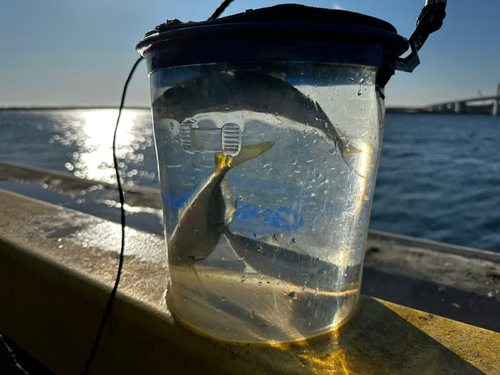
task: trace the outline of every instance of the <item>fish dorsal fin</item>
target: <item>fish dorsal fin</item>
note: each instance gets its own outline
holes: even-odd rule
[[[232,200],[232,193],[228,182],[226,178],[225,177],[221,183],[221,188],[222,194],[225,204],[225,215],[224,220],[226,224],[229,224],[232,220],[237,209],[236,206]]]
[[[264,142],[258,144],[247,146],[243,146],[238,154],[233,158],[229,160],[227,164],[229,168],[233,168],[260,155],[268,150],[274,146],[275,142]]]

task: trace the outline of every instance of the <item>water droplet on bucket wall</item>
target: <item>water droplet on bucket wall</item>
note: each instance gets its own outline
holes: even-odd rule
[[[362,89],[361,87],[358,91],[358,96],[362,95]]]
[[[241,282],[244,282],[248,277],[248,275],[242,275],[241,278]]]
[[[288,297],[289,297],[293,300],[296,300],[298,298],[298,294],[294,291],[290,293],[289,292]]]
[[[253,309],[251,312],[251,319],[254,319],[255,315],[255,313]]]

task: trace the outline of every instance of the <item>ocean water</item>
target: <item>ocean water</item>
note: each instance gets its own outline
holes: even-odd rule
[[[500,154],[498,143],[500,136],[500,117],[482,115],[386,114],[384,140],[369,228],[492,251],[500,252]],[[0,110],[0,160],[72,173],[78,177],[114,183],[111,146],[117,110],[98,109],[90,110]],[[159,188],[150,110],[125,110],[119,130],[118,149],[122,176],[126,184]],[[69,207],[102,216],[109,209],[116,216],[116,206],[106,199],[105,192],[96,192],[83,198],[71,198],[17,181],[0,182],[0,187],[56,203]],[[145,210],[129,210],[128,218],[149,216],[151,232],[162,233],[161,213]]]
[[[371,217],[370,228],[491,251],[500,252],[500,154],[498,143],[500,132],[500,118],[486,115],[400,114],[388,114],[386,118],[386,128]]]

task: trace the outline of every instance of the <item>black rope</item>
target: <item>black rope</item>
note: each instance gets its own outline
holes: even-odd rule
[[[114,286],[103,314],[99,328],[92,349],[85,365],[80,375],[86,375],[92,363],[98,348],[107,319],[112,307],[119,284],[124,261],[125,237],[125,221],[124,198],[124,194],[119,174],[118,161],[116,154],[116,143],[118,127],[125,100],[127,88],[137,66],[143,58],[142,55],[134,64],[129,74],[123,89],[120,105],[113,138],[113,158],[118,187],[120,203],[121,223],[121,247],[118,270]],[[227,7],[233,0],[225,0],[217,9],[209,19],[210,20],[218,18],[223,13]]]
[[[19,364],[14,353],[0,333],[0,373],[4,374],[5,373],[9,375],[29,375]]]
[[[124,261],[125,237],[125,221],[124,198],[124,194],[119,173],[118,164],[118,160],[116,154],[116,143],[118,127],[125,100],[127,88],[135,70],[143,57],[140,57],[135,63],[132,68],[124,86],[113,138],[113,158],[118,187],[120,203],[121,223],[121,248],[118,269],[114,287],[111,293],[106,307],[104,311],[94,344],[86,363],[81,373],[81,375],[87,374],[97,351],[98,347],[107,319],[112,307],[119,284]]]
[[[420,49],[426,41],[429,35],[434,32],[440,29],[446,16],[446,3],[436,3],[434,4],[425,5],[416,21],[416,28],[411,36],[409,41],[415,45],[415,49],[420,50]]]
[[[213,14],[208,20],[212,20],[218,18],[225,10],[233,0],[224,0],[224,1],[216,10]]]

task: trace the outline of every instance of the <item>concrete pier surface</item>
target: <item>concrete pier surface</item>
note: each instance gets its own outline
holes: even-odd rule
[[[306,374],[329,373],[372,374],[500,374],[500,329],[496,315],[500,309],[500,258],[499,254],[406,237],[371,231],[367,243],[362,296],[357,312],[349,322],[338,330],[315,338],[290,344],[256,345],[223,342],[197,334],[184,327],[170,314],[163,301],[169,273],[165,260],[165,246],[163,237],[128,228],[126,256],[121,285],[91,372],[95,374],[122,374],[126,373],[157,374],[169,373],[198,374]],[[119,238],[119,225],[102,219],[0,190],[0,299],[4,308],[0,309],[0,330],[55,374],[79,373],[91,346],[116,273]],[[368,294],[386,299],[375,299]]]

